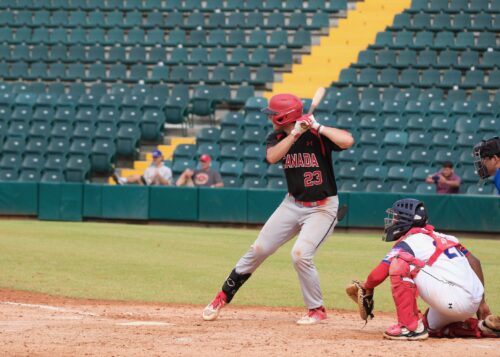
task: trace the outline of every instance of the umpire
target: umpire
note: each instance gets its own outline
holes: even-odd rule
[[[474,146],[473,151],[474,163],[476,171],[479,177],[483,179],[493,176],[493,180],[499,195],[500,193],[500,137],[494,137],[487,140],[483,140]]]

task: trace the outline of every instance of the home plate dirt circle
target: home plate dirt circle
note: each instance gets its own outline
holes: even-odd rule
[[[404,356],[438,357],[465,356],[499,356],[500,339],[432,339],[412,342],[383,340],[382,335],[384,328],[394,323],[394,314],[375,312],[376,317],[365,326],[356,312],[328,310],[328,318],[324,323],[311,326],[299,326],[294,323],[304,313],[303,309],[295,308],[244,307],[231,304],[224,308],[218,320],[211,322],[202,321],[201,314],[204,306],[71,299],[27,292],[0,289],[0,348],[2,356],[206,356],[280,356],[380,356],[386,357],[391,355]]]

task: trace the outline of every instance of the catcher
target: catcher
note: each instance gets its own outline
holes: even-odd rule
[[[485,299],[483,274],[480,261],[461,245],[456,237],[436,232],[433,226],[429,225],[427,210],[422,202],[416,199],[406,198],[395,202],[391,209],[387,210],[388,216],[385,220],[385,224],[383,240],[390,242],[396,241],[392,249],[377,267],[372,270],[364,283],[355,282],[345,290],[359,305],[361,317],[365,319],[372,317],[374,288],[389,277],[392,295],[395,303],[398,323],[388,328],[383,334],[385,338],[395,340],[422,340],[430,337],[500,337],[500,317],[492,315]],[[419,312],[416,300],[418,293],[429,306],[423,317]],[[475,313],[479,319],[472,318]]]

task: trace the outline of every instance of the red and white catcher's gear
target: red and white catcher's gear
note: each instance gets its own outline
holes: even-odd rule
[[[294,95],[284,93],[286,94],[278,94],[274,96],[270,99],[268,107],[262,110],[263,113],[267,114],[273,123],[279,126],[283,126],[290,123],[296,122],[302,115],[303,109],[303,105],[300,99]]]
[[[419,321],[419,313],[416,300],[417,294],[417,289],[413,280],[414,274],[412,271],[416,270],[409,265],[415,263],[423,266],[421,261],[411,263],[406,260],[414,261],[416,259],[410,254],[405,252],[401,252],[401,256],[399,255],[393,258],[390,265],[389,272],[392,295],[395,303],[398,320],[398,325],[406,327],[409,331],[414,331],[417,329]]]

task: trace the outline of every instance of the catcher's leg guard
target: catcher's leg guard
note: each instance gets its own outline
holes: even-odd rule
[[[252,273],[244,274],[238,274],[234,268],[226,280],[223,285],[222,290],[226,295],[227,299],[226,303],[230,303],[236,293],[239,289],[250,277]]]
[[[409,331],[414,331],[417,329],[419,320],[419,313],[416,301],[417,289],[415,284],[410,274],[410,266],[406,261],[396,256],[392,261],[389,270],[389,274],[390,278],[392,295],[396,306],[397,315],[399,324],[406,327]]]

